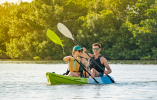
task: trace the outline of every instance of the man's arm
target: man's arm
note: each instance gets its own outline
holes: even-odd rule
[[[102,56],[101,60],[106,68],[107,70],[108,71],[104,70],[105,75],[106,74],[110,74],[112,71],[109,65],[108,64],[107,59],[103,57]]]

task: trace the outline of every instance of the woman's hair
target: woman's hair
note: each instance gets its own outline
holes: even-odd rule
[[[101,44],[97,43],[95,43],[91,46],[93,47],[94,46],[99,46],[97,47],[101,48]]]
[[[79,51],[79,52],[83,52],[83,49],[82,49],[80,50]]]

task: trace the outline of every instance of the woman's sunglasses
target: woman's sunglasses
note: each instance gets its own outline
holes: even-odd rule
[[[93,50],[99,50],[99,48],[93,48]]]

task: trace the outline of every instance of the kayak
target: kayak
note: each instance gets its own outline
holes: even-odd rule
[[[88,78],[78,77],[74,77],[62,75],[56,74],[54,72],[50,73],[52,72],[47,72],[46,74],[47,80],[51,85],[54,84],[63,84],[61,83],[66,84],[97,84],[93,78]],[[99,83],[100,84],[108,84],[113,83],[110,78],[112,78],[112,80],[114,80],[113,77],[112,77],[108,75],[109,76],[105,75],[102,77],[95,77],[95,78]]]

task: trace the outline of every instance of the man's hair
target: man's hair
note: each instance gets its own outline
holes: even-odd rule
[[[91,46],[93,47],[94,46],[99,46],[97,47],[101,48],[101,44],[97,43],[95,43]]]

